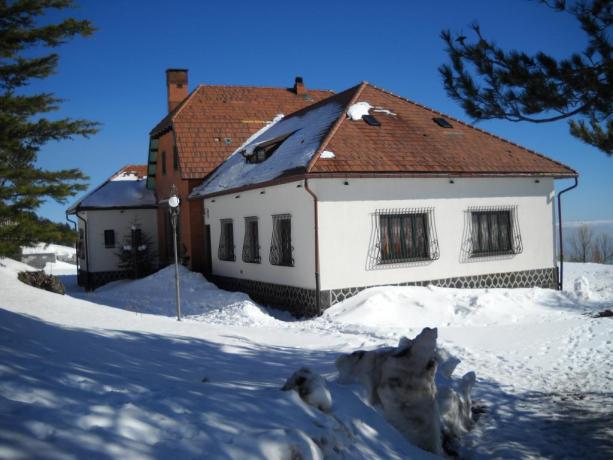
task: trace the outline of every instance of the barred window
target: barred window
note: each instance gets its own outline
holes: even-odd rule
[[[245,217],[245,230],[242,255],[243,262],[254,263],[261,263],[260,256],[259,236],[258,227],[258,217]]]
[[[232,219],[221,219],[221,228],[219,245],[218,256],[219,260],[230,261],[235,261],[234,246],[234,240],[233,223]]]
[[[277,215],[273,216],[273,230],[269,260],[272,265],[291,266],[295,265],[292,253],[293,249],[291,238],[291,217],[288,213],[283,215]]]
[[[512,241],[513,237],[511,210],[498,210],[496,211],[471,211],[471,230],[472,252],[472,256],[482,256],[486,255],[514,253]]]
[[[410,213],[385,213],[379,215],[380,235],[380,263],[392,263],[417,260],[424,260],[431,259],[429,246],[428,223],[428,212],[412,212]]]
[[[108,230],[104,230],[104,243],[106,248],[114,248],[115,246],[115,231],[111,229],[106,229]]]

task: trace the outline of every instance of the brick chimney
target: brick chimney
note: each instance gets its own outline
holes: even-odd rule
[[[188,69],[167,69],[166,72],[168,103],[168,111],[171,112],[182,101],[188,96]]]
[[[298,95],[304,95],[308,92],[307,91],[304,84],[303,79],[301,76],[297,76],[296,78],[295,76],[294,92]]]

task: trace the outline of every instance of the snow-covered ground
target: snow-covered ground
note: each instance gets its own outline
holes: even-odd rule
[[[459,290],[427,287],[391,287],[370,289],[328,310],[322,317],[300,322],[251,302],[244,294],[221,291],[198,275],[182,271],[183,322],[175,321],[173,272],[169,268],[142,280],[117,282],[87,294],[79,290],[72,275],[63,276],[69,295],[61,296],[25,286],[15,279],[22,263],[1,259],[0,274],[0,457],[97,458],[290,458],[299,452],[306,459],[318,452],[312,440],[328,446],[325,452],[328,458],[430,458],[428,454],[414,447],[363,401],[357,388],[336,383],[335,359],[341,353],[396,344],[401,336],[414,337],[426,326],[439,328],[439,345],[462,360],[458,374],[473,370],[478,374],[473,396],[486,409],[461,451],[464,458],[610,458],[613,451],[613,377],[611,369],[613,319],[590,317],[595,312],[613,308],[613,267],[593,264],[565,264],[565,293],[540,289]],[[296,393],[279,391],[287,378],[304,365],[327,377],[332,398],[332,412],[325,414],[303,403]]]

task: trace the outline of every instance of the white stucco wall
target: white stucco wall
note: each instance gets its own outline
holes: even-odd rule
[[[124,238],[130,236],[132,224],[138,226],[146,236],[152,239],[153,248],[157,251],[158,243],[156,209],[126,209],[124,210],[92,210],[79,212],[79,216],[87,221],[87,252],[89,259],[89,272],[96,272],[112,271],[119,270],[117,253],[124,242]],[[115,248],[106,248],[104,242],[104,230],[115,230]],[[87,270],[85,259],[81,258],[78,263],[81,270]],[[83,222],[77,219],[79,229],[85,228]]]
[[[308,288],[315,288],[314,270],[314,218],[312,197],[304,190],[302,181],[268,188],[256,189],[204,200],[204,208],[205,224],[210,224],[211,236],[212,268],[214,275],[261,281],[277,284]],[[269,261],[269,256],[273,229],[272,215],[291,214],[291,229],[294,263],[293,267],[271,265]],[[257,216],[259,220],[259,239],[261,263],[257,264],[242,262],[242,252],[245,229],[244,217]],[[221,219],[233,219],[235,261],[218,260],[218,251],[221,228]]]
[[[347,179],[348,186],[343,179],[310,180],[310,187],[317,194],[319,201],[320,254],[321,289],[330,289],[439,279],[443,278],[554,267],[553,179],[547,178],[509,178],[477,178],[447,179],[368,179]],[[380,209],[398,209],[403,208],[434,208],[440,255],[438,260],[424,262],[377,265],[372,263],[373,225],[375,212]],[[520,254],[491,257],[466,258],[461,252],[462,241],[470,236],[464,234],[466,209],[476,206],[517,206],[517,216],[524,250]]]

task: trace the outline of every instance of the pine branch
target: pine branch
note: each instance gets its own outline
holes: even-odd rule
[[[503,119],[515,122],[547,123],[571,118],[570,133],[606,152],[609,125],[606,120],[613,111],[613,48],[607,33],[613,24],[612,3],[603,0],[579,1],[569,5],[563,0],[539,0],[543,4],[557,11],[574,15],[588,36],[588,46],[584,52],[571,54],[568,58],[558,60],[543,52],[532,55],[516,50],[506,51],[484,37],[479,26],[475,24],[471,27],[475,37],[470,43],[465,35],[451,33],[447,30],[440,32],[451,63],[442,65],[439,69],[446,91],[474,120]]]

